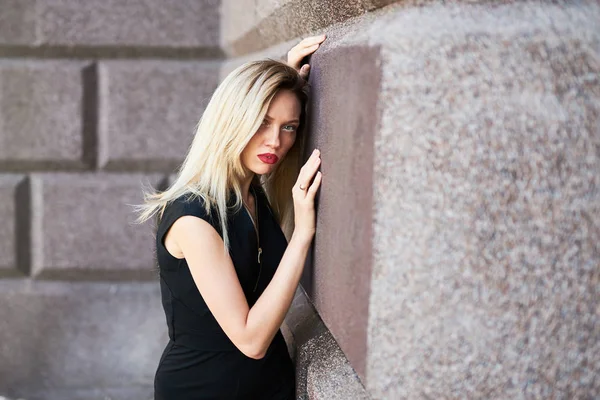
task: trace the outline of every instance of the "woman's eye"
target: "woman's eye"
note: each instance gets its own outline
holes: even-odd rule
[[[284,129],[288,131],[292,132],[296,130],[296,127],[293,125],[288,125],[284,126]]]

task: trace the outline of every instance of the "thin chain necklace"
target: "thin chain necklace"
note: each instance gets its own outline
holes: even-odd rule
[[[256,291],[262,270],[261,256],[262,252],[262,248],[260,247],[259,222],[259,214],[258,197],[253,187],[251,186],[252,193],[254,197],[254,202],[256,217],[256,222],[253,218],[248,206],[247,206],[245,201],[243,201],[244,206],[254,226],[257,238],[258,252],[258,258],[257,256],[259,267],[259,272],[257,280],[254,287],[253,291]]]

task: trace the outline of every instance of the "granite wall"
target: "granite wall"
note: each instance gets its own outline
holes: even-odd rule
[[[161,2],[113,0],[102,2],[0,0],[0,216],[6,222],[0,229],[0,393],[36,399],[150,399],[152,376],[166,338],[155,276],[151,226],[132,227],[129,204],[140,201],[139,182],[163,187],[191,141],[192,129],[212,91],[227,72],[244,61],[267,56],[279,59],[302,36],[324,32],[329,37],[312,59],[311,145],[322,149],[323,186],[318,199],[317,234],[302,283],[283,327],[297,365],[298,399],[540,398],[600,398],[600,71],[600,5],[594,1],[350,1],[242,0]]]

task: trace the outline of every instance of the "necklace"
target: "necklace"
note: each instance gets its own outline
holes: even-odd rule
[[[259,271],[257,279],[253,291],[254,292],[256,291],[262,270],[261,256],[262,252],[262,248],[260,247],[259,222],[259,214],[258,197],[253,187],[251,186],[252,193],[254,198],[254,202],[256,217],[256,222],[253,218],[248,206],[246,204],[244,200],[243,202],[246,210],[254,226],[255,231],[257,239],[257,245],[258,249],[257,250],[258,254],[257,258],[259,266]]]

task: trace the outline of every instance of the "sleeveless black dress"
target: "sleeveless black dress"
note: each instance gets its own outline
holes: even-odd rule
[[[156,246],[160,277],[161,296],[168,327],[169,341],[159,362],[154,381],[155,400],[246,399],[293,399],[295,395],[295,372],[282,335],[278,330],[264,358],[257,360],[247,357],[231,342],[219,325],[207,306],[195,284],[185,259],[176,259],[164,247],[164,235],[180,216],[193,215],[210,223],[222,237],[216,211],[206,214],[201,199],[189,201],[183,196],[168,204],[157,228]],[[273,215],[265,194],[259,186],[253,186],[259,229],[258,238],[250,216],[244,207],[228,218],[228,232],[230,240],[230,255],[249,306],[252,307],[271,280],[287,246],[287,241]],[[263,251],[258,262],[258,240]]]

